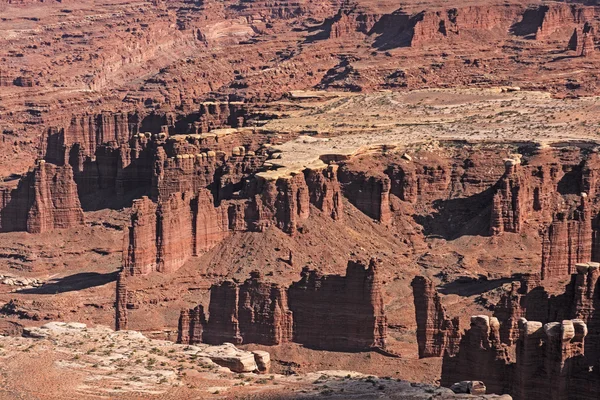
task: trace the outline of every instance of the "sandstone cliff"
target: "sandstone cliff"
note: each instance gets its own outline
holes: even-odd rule
[[[305,270],[300,281],[293,284],[287,289],[275,284],[265,282],[259,273],[255,272],[241,286],[229,281],[211,286],[208,321],[204,321],[202,309],[184,310],[180,315],[178,340],[183,343],[191,343],[201,337],[204,342],[218,344],[225,342],[276,345],[292,341],[316,348],[330,350],[364,351],[375,348],[384,349],[387,335],[387,322],[383,307],[381,284],[377,275],[377,262],[373,259],[368,266],[359,262],[349,261],[346,276],[330,275],[321,275],[314,271]]]
[[[345,277],[333,275],[322,275],[304,268],[301,280],[291,285],[289,289],[289,304],[294,316],[294,341],[310,347],[337,350],[352,350],[378,348],[385,348],[387,321],[385,315],[380,281],[377,274],[377,261],[372,259],[368,266],[359,262],[349,261]]]
[[[73,172],[71,166],[57,166],[42,160],[19,181],[16,188],[0,188],[0,231],[26,231],[32,233],[39,233],[48,232],[57,229],[71,228],[84,224],[84,216],[77,193],[77,187],[73,179]]]
[[[417,339],[419,351],[419,358],[436,357],[441,357],[447,352],[453,355],[457,351],[460,339],[459,322],[457,318],[451,320],[446,314],[446,312],[440,301],[440,297],[431,281],[424,277],[418,276],[413,279],[411,284],[413,291],[417,328]]]

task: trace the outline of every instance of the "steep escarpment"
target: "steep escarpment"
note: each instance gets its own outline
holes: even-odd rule
[[[373,259],[368,266],[360,262],[349,261],[346,276],[319,274],[315,271],[304,270],[300,281],[293,283],[288,289],[265,281],[257,271],[241,285],[228,281],[211,287],[208,322],[196,325],[196,330],[192,329],[190,323],[198,308],[181,313],[178,338],[185,343],[191,342],[190,338],[202,336],[203,342],[219,344],[224,342],[275,345],[293,341],[311,348],[354,351],[378,348],[382,349],[386,347],[387,327],[380,281],[377,275],[377,262]]]
[[[13,231],[26,231],[32,233],[41,233],[54,230],[74,227],[84,224],[84,218],[77,192],[77,187],[73,178],[73,172],[70,166],[57,166],[46,162],[42,160],[29,172],[19,180],[15,187],[8,186],[0,189],[0,231],[6,232]]]
[[[447,315],[440,301],[440,297],[436,290],[432,281],[422,276],[416,276],[411,284],[413,289],[417,327],[417,340],[419,347],[419,358],[434,357],[442,357],[446,351],[452,354],[456,353],[460,335],[458,323],[458,318],[450,319]]]
[[[541,285],[539,276],[524,276],[521,282],[513,283],[512,288],[504,293],[497,306],[493,318],[484,315],[472,317],[470,329],[458,335],[462,338],[458,346],[446,350],[443,356],[442,385],[450,385],[458,380],[475,379],[483,381],[492,393],[509,393],[516,399],[526,399],[540,396],[559,399],[591,399],[598,395],[600,387],[600,378],[593,368],[600,350],[599,339],[596,284],[600,270],[597,263],[579,263],[563,294],[551,295]],[[433,320],[435,314],[426,309],[417,309],[417,320]],[[430,342],[430,336],[416,335],[420,345],[427,346]],[[415,290],[415,301],[420,300],[423,294],[420,290]]]

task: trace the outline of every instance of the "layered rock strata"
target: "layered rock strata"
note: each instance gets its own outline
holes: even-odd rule
[[[310,216],[311,203],[336,221],[343,216],[342,196],[336,173],[337,165],[313,169],[309,168],[300,173],[277,177],[257,175],[245,180],[241,188],[230,198],[217,203],[210,190],[203,185],[213,186],[206,181],[202,183],[197,191],[175,192],[166,197],[161,194],[157,203],[147,197],[134,201],[124,255],[123,265],[131,275],[147,274],[153,271],[172,272],[181,267],[190,257],[204,254],[223,240],[233,231],[263,231],[272,225],[291,235],[296,234],[299,225]],[[195,164],[193,159],[183,158],[176,162]],[[241,179],[246,175],[240,174],[237,179]]]
[[[385,348],[387,332],[387,319],[385,315],[380,279],[377,273],[378,261],[373,259],[368,265],[349,260],[345,277],[334,275],[322,275],[315,271],[303,270],[301,280],[291,285],[289,289],[289,304],[294,316],[294,341],[310,347],[327,349],[346,350]]]
[[[561,278],[566,278],[575,272],[575,264],[592,259],[592,244],[593,236],[591,212],[587,194],[583,193],[581,197],[580,206],[569,215],[564,212],[558,212],[544,234],[542,246],[542,266],[541,275],[542,279]]]
[[[415,309],[417,325],[417,339],[419,350],[419,358],[436,357],[442,357],[447,350],[452,354],[456,353],[460,338],[459,323],[458,318],[450,319],[447,315],[441,303],[439,294],[438,294],[432,281],[422,276],[418,276],[413,279],[411,285],[413,289]]]
[[[32,233],[42,233],[51,231],[55,229],[63,229],[84,225],[84,216],[77,192],[77,187],[73,179],[73,172],[70,166],[58,166],[42,160],[19,181],[16,187],[0,188],[0,231],[26,231]]]
[[[321,275],[313,271],[304,270],[300,281],[293,284],[287,289],[275,284],[263,282],[259,273],[255,273],[241,285],[228,281],[211,287],[208,322],[192,326],[193,315],[202,315],[201,309],[182,311],[179,323],[179,340],[183,343],[190,343],[200,337],[207,343],[256,343],[272,345],[293,341],[309,347],[333,350],[348,350],[352,351],[384,348],[387,334],[387,322],[383,307],[381,284],[377,275],[377,262],[373,260],[368,266],[354,261],[349,262],[346,276],[330,275]]]
[[[522,280],[513,284],[510,291],[506,292],[496,306],[494,317],[476,316],[471,318],[471,327],[464,333],[460,333],[460,343],[454,352],[445,351],[442,373],[442,385],[450,385],[457,381],[474,379],[483,381],[491,393],[509,393],[517,400],[533,398],[572,399],[594,399],[600,392],[600,375],[594,370],[600,351],[600,318],[597,312],[598,296],[596,286],[600,273],[599,263],[578,263],[569,285],[561,295],[551,296],[541,287],[540,275],[524,276]],[[426,319],[433,313],[424,306],[417,309],[417,321]],[[431,336],[417,335],[419,346],[426,347]],[[414,300],[421,299],[421,290],[418,285]]]

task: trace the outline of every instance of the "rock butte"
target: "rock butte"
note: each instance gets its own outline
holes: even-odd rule
[[[600,397],[600,330],[597,285],[600,257],[599,127],[598,40],[600,6],[575,2],[405,2],[360,0],[236,1],[0,1],[0,325],[2,390],[23,398],[88,398],[97,396],[131,398],[439,398],[590,399]]]

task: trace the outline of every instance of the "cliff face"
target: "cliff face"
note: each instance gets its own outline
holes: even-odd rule
[[[192,344],[202,343],[204,330],[204,329],[207,324],[205,317],[203,305],[199,305],[191,310],[181,310],[178,326],[178,334],[177,343]]]
[[[181,267],[190,257],[204,254],[227,237],[233,231],[263,231],[270,226],[274,226],[291,235],[296,233],[299,225],[309,217],[311,203],[334,220],[341,219],[343,212],[342,195],[337,176],[337,166],[328,166],[318,169],[307,169],[303,172],[274,178],[253,173],[265,160],[252,154],[243,156],[244,150],[234,147],[234,155],[217,168],[198,169],[198,162],[217,165],[218,153],[208,152],[206,156],[196,157],[165,158],[167,153],[159,147],[155,171],[158,201],[155,203],[147,197],[134,202],[125,253],[124,264],[131,274],[141,273],[145,274],[155,270],[162,272],[172,272]],[[218,202],[207,187],[212,188],[223,197]],[[182,188],[190,188],[190,192],[171,192]],[[193,182],[198,176],[201,181]],[[210,177],[202,175],[207,171]]]
[[[576,362],[583,357],[585,340],[587,333],[587,326],[582,320],[567,320],[545,324],[523,319],[520,322],[520,335],[517,345],[516,363],[514,367],[515,384],[514,395],[515,399],[540,398],[559,399],[592,398],[593,394],[589,393],[582,398],[575,388],[574,379],[579,373]],[[541,363],[544,372],[540,373]],[[539,361],[543,360],[543,364]]]
[[[574,51],[577,56],[584,57],[590,57],[596,52],[595,47],[595,32],[593,27],[590,23],[586,22],[582,27],[578,27],[574,29],[571,37],[568,44],[568,49]]]
[[[226,237],[229,233],[226,207],[214,207],[212,196],[206,188],[193,195],[189,192],[171,194],[168,199],[155,203],[147,197],[134,201],[131,217],[131,222],[125,244],[123,264],[130,275],[147,274],[153,271],[168,273],[176,271],[192,256],[198,256],[209,250]]]
[[[511,381],[510,360],[508,350],[500,339],[500,323],[496,318],[483,315],[471,317],[470,327],[461,338],[458,350],[455,355],[445,353],[442,375],[442,385],[448,386],[457,381],[465,380],[459,377],[469,376],[470,379],[483,381],[490,393],[504,394],[509,392]]]
[[[383,224],[389,224],[391,219],[391,212],[389,200],[389,195],[391,187],[391,182],[389,176],[374,176],[366,172],[354,171],[347,168],[340,169],[339,177],[344,194],[353,205],[368,216],[379,221]]]
[[[277,285],[263,282],[259,272],[254,272],[251,278],[247,280],[240,286],[228,281],[211,287],[211,295],[209,309],[209,319],[204,332],[203,338],[206,343],[220,344],[224,342],[247,343],[256,343],[268,345],[275,345],[291,341],[292,337],[292,314],[288,307],[286,290]]]
[[[128,293],[126,284],[125,280],[126,278],[126,274],[124,270],[122,270],[118,273],[116,285],[115,318],[115,331],[123,330],[127,330],[128,326],[127,304],[128,300]]]
[[[209,318],[203,336],[203,342],[211,344],[221,344],[225,342],[229,342],[235,344],[241,344],[243,339],[240,333],[238,308],[239,306],[239,287],[234,283],[226,280],[223,284],[211,286],[210,294],[209,313]]]
[[[131,275],[145,275],[156,269],[157,260],[157,240],[156,236],[157,222],[157,205],[145,196],[141,199],[134,201],[132,208],[131,221],[126,242],[126,247],[123,253],[124,257],[123,262],[124,269]]]
[[[192,231],[193,255],[198,256],[208,251],[222,241],[229,234],[229,223],[226,207],[215,207],[212,194],[207,189],[203,189],[198,193],[198,197],[192,201]]]
[[[77,187],[73,179],[73,172],[71,166],[58,166],[42,161],[20,180],[16,188],[0,189],[0,231],[26,231],[32,233],[41,233],[59,229],[71,228],[84,224],[84,216],[77,193]]]
[[[288,308],[287,291],[278,285],[262,282],[260,274],[255,272],[252,277],[244,282],[239,289],[239,315],[241,335],[246,343],[256,343],[270,345],[275,345],[291,341],[293,324],[292,313]]]
[[[192,229],[191,193],[176,193],[169,196],[167,200],[159,202],[157,210],[156,242],[157,244],[157,271],[166,273],[173,272],[181,267],[193,253],[192,238],[193,234]]]
[[[422,276],[418,276],[413,279],[411,284],[413,291],[415,309],[417,325],[417,339],[419,351],[419,358],[436,357],[442,357],[446,351],[452,354],[456,353],[460,339],[460,333],[457,318],[451,320],[446,314],[446,312],[441,303],[440,298],[432,282],[428,279]]]
[[[490,392],[498,394],[506,393],[518,400],[534,398],[567,399],[594,399],[600,392],[600,376],[593,368],[600,353],[600,318],[597,310],[599,298],[596,288],[600,272],[600,265],[596,263],[579,263],[563,295],[551,296],[542,288],[539,275],[524,276],[520,282],[515,282],[496,305],[494,317],[476,316],[471,318],[471,326],[465,333],[459,333],[460,341],[454,352],[445,351],[442,372],[442,385],[449,385],[457,381],[474,379],[483,381]],[[432,311],[426,306],[417,307],[417,320],[435,320],[430,315],[440,314],[436,310]],[[424,279],[417,278],[413,284],[415,291],[415,300],[421,300]],[[428,344],[431,337],[418,333],[417,337],[420,347]],[[539,318],[536,322],[529,318]]]
[[[557,277],[562,278],[568,277],[575,272],[575,264],[592,259],[592,240],[593,236],[592,227],[592,223],[587,195],[581,196],[581,203],[579,207],[568,216],[563,212],[557,213],[544,235],[542,250],[542,268],[541,273],[542,279],[548,279]]]
[[[218,344],[225,342],[275,345],[292,341],[311,347],[332,350],[360,351],[375,348],[384,348],[387,334],[387,321],[383,309],[381,286],[376,271],[376,261],[371,261],[368,267],[359,262],[349,261],[346,277],[334,275],[320,275],[314,271],[305,270],[301,280],[286,289],[274,284],[264,282],[257,271],[240,286],[228,281],[211,287],[208,322],[200,322],[194,330],[191,326],[193,310],[181,312],[179,327],[180,342],[191,343],[191,337],[199,338],[201,325],[203,342]]]
[[[309,191],[310,199],[310,203],[312,204],[335,220],[343,219],[343,206],[341,189],[337,177],[338,165],[331,165],[322,170],[309,169],[305,170],[305,177]]]
[[[346,277],[331,275],[321,275],[315,271],[304,270],[300,281],[293,284],[289,289],[290,308],[294,314],[294,341],[315,348],[345,350],[358,349],[385,348],[387,323],[383,307],[383,300],[381,292],[381,283],[377,275],[377,262],[373,259],[368,266],[352,261],[348,263]]]
[[[498,234],[505,231],[510,232],[520,232],[525,216],[529,211],[527,202],[529,186],[524,174],[520,167],[520,163],[515,160],[506,160],[506,171],[504,175],[498,183],[496,191],[494,195],[491,220],[491,228],[492,234]]]

